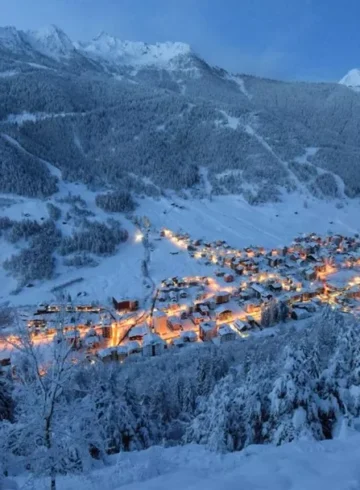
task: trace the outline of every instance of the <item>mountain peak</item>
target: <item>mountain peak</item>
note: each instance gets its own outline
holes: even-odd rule
[[[19,46],[23,42],[21,37],[21,33],[15,27],[11,26],[6,26],[4,27],[0,27],[0,44],[4,47],[8,49],[13,49]]]
[[[360,69],[355,68],[351,70],[341,79],[339,83],[348,87],[356,88],[360,88]]]
[[[112,36],[105,32],[102,32],[90,42],[81,45],[83,50],[88,54],[109,61],[121,64],[138,65],[144,65],[165,64],[177,57],[187,55],[191,53],[191,49],[189,45],[181,42],[167,42],[151,44],[137,41],[124,41]]]
[[[69,37],[60,28],[55,25],[50,25],[35,31],[28,31],[26,34],[28,43],[37,51],[45,55],[54,58],[67,57],[74,51],[74,47]]]

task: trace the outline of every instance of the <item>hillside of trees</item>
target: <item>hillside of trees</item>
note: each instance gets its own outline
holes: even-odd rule
[[[283,444],[297,439],[319,440],[335,438],[342,426],[355,428],[360,412],[360,326],[353,317],[328,310],[308,323],[305,328],[294,330],[284,323],[275,336],[232,342],[222,346],[199,345],[147,360],[142,358],[121,364],[76,364],[62,377],[64,366],[56,365],[41,377],[42,389],[36,375],[32,376],[34,366],[25,349],[17,359],[18,381],[6,381],[0,403],[0,465],[5,469],[25,467],[35,474],[48,474],[50,464],[53,472],[64,473],[89,469],[97,458],[105,462],[108,454],[142,449],[154,445],[177,445],[185,443],[200,443],[217,452],[238,451],[251,444]],[[52,393],[54,380],[62,389],[56,390],[51,423],[51,445],[44,437],[44,412],[32,408],[45,406],[42,390]],[[56,345],[57,352],[62,346],[61,342]]]
[[[206,167],[215,194],[242,193],[254,204],[280,199],[280,190],[291,191],[306,183],[308,192],[326,200],[341,196],[334,174],[344,180],[346,196],[353,197],[360,195],[360,147],[358,135],[360,128],[360,100],[357,94],[346,87],[329,83],[297,83],[268,80],[243,75],[232,78],[226,71],[213,68],[193,54],[178,60],[169,70],[143,66],[135,71],[120,65],[108,65],[107,69],[93,61],[77,57],[65,64],[41,57],[38,61],[49,69],[32,69],[21,55],[4,53],[0,46],[0,66],[7,70],[16,69],[15,76],[0,78],[0,120],[2,137],[0,141],[0,191],[17,193],[25,196],[44,197],[56,192],[56,180],[39,158],[52,163],[61,170],[63,179],[83,181],[95,188],[157,195],[167,189],[195,189],[201,186],[201,168]],[[299,163],[297,159],[310,147],[318,150],[305,163]],[[20,151],[16,144],[20,144],[28,153]],[[32,117],[21,119],[24,112]],[[245,193],[250,186],[254,191]]]

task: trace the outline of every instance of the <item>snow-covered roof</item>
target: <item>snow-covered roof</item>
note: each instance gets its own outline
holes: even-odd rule
[[[212,331],[215,327],[216,329],[216,322],[212,321],[208,321],[210,322],[203,322],[201,325],[201,329],[204,331]]]
[[[140,344],[136,341],[129,341],[126,345],[128,353],[129,352],[130,352],[141,349],[141,348]]]
[[[227,304],[225,305],[221,305],[215,309],[216,314],[220,314],[224,312],[228,311],[232,312],[233,311],[231,307]]]
[[[158,335],[154,333],[149,333],[145,335],[143,339],[143,346],[159,344],[165,345],[165,341]]]
[[[218,329],[218,334],[221,336],[230,334],[234,334],[233,330],[231,328],[228,324],[222,324]]]
[[[190,339],[188,340],[195,339],[196,341],[197,337],[197,336],[195,332],[191,330],[189,331],[184,331],[180,333],[180,337],[184,339]]]
[[[140,337],[146,335],[148,332],[149,334],[149,328],[147,324],[143,323],[143,324],[135,326],[130,330],[129,335],[130,338],[139,336]]]

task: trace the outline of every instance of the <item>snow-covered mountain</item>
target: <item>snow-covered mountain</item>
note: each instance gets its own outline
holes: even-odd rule
[[[34,50],[39,52],[47,56],[56,58],[67,57],[74,53],[75,49],[72,42],[64,32],[56,26],[52,25],[51,26],[35,31],[29,31],[25,34],[25,38]]]
[[[105,223],[112,215],[100,212],[95,197],[105,191],[116,190],[115,208],[128,212],[134,209],[132,199],[139,207],[139,196],[166,200],[157,209],[163,221],[169,206],[166,196],[196,199],[205,197],[228,196],[231,209],[227,230],[233,227],[235,206],[231,196],[241,196],[247,206],[268,204],[281,206],[281,202],[292,202],[291,215],[297,212],[298,203],[315,199],[322,200],[317,209],[330,209],[339,219],[339,229],[345,225],[353,229],[353,216],[336,210],[351,199],[360,197],[360,98],[358,93],[343,83],[295,83],[263,79],[242,74],[234,74],[208,64],[186,44],[178,42],[150,44],[120,40],[103,33],[90,42],[73,42],[59,27],[52,26],[39,31],[21,31],[11,27],[0,28],[0,197],[6,204],[1,209],[0,218],[9,215],[15,221],[28,214],[27,206],[39,210],[31,214],[31,219],[44,220],[49,214],[45,203],[58,206],[64,219],[56,224],[56,229],[64,236],[76,233],[80,221],[89,214]],[[45,275],[54,279],[53,255],[59,244],[54,243],[48,251]],[[201,224],[209,217],[209,209],[200,207],[202,214],[198,215],[191,209],[186,216],[188,223],[194,215]],[[59,203],[69,191],[76,194],[81,192],[86,201]],[[2,261],[17,251],[1,239]],[[296,221],[296,230],[309,230],[309,212],[301,226]],[[215,213],[219,222],[225,219],[212,209],[210,221],[213,227]],[[265,229],[260,215],[254,230]],[[112,294],[114,281],[108,281],[107,295]],[[289,214],[285,221],[276,223],[288,228]],[[281,231],[275,235],[275,245],[283,236]],[[28,281],[41,267],[29,271]],[[0,221],[1,226],[16,226],[12,223]],[[105,230],[98,226],[95,230],[104,236]],[[326,220],[319,225],[326,231],[328,224]],[[253,232],[248,231],[247,239],[253,239]],[[76,257],[75,263],[83,262],[83,257]],[[267,236],[272,236],[273,222]],[[353,86],[355,82],[350,80],[345,84]],[[220,238],[209,230],[213,238]]]
[[[360,89],[360,69],[352,69],[341,79],[339,83],[348,87]]]
[[[75,45],[82,53],[99,60],[103,60],[122,65],[154,65],[163,66],[180,56],[185,56],[191,54],[191,49],[189,45],[178,42],[157,43],[153,45],[141,42],[122,41],[103,32],[89,43],[76,43]]]
[[[73,44],[68,37],[62,30],[52,24],[51,26],[35,31],[19,31],[12,27],[8,27],[0,28],[0,49],[3,48],[17,54],[20,52],[36,54],[37,53],[58,60],[64,57],[68,57],[76,52]]]

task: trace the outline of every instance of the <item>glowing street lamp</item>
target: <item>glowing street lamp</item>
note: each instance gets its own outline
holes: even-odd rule
[[[135,241],[137,242],[141,242],[143,239],[144,235],[140,232],[138,232],[135,236]]]

